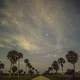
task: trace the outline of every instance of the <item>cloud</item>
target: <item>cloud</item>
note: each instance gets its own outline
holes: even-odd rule
[[[13,39],[15,39],[18,46],[19,46],[26,50],[31,51],[38,50],[39,49],[38,46],[31,42],[30,42],[29,38],[28,40],[25,36],[14,36]]]
[[[79,38],[80,30],[80,26],[79,22],[80,20],[78,12],[79,12],[78,9],[75,9],[79,6],[76,6],[77,2],[75,3],[71,1],[61,0],[62,1],[58,0],[0,0],[0,8],[1,9],[0,16],[0,45],[2,53],[0,55],[3,55],[4,52],[6,54],[9,50],[13,49],[20,50],[23,54],[24,52],[25,57],[32,58],[32,60],[34,64],[35,65],[39,64],[40,67],[43,67],[44,65],[44,68],[49,65],[50,61],[53,61],[53,59],[57,59],[60,56],[64,56],[66,51],[69,49],[75,49],[76,47],[76,50],[79,49],[80,45],[79,46],[80,40],[80,36]],[[3,7],[7,5],[8,7],[5,8]],[[2,9],[3,8],[5,9]],[[26,54],[27,53],[29,54]]]

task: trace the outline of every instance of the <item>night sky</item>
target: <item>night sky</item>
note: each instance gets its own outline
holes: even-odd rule
[[[24,59],[27,58],[29,59],[31,63],[41,71],[46,70],[49,65],[54,61],[52,60],[57,60],[61,55],[61,57],[65,57],[65,56],[69,50],[73,50],[77,52],[79,55],[80,56],[80,17],[80,0],[0,0],[0,60],[2,60],[5,64],[6,62],[6,66],[9,67],[7,63],[9,63],[9,62],[6,57],[6,56],[8,52],[9,51],[14,49],[23,53],[24,57]],[[71,65],[67,63],[66,65],[65,63],[65,70],[71,67]],[[79,70],[80,64],[79,65],[80,59],[77,65],[76,63],[77,70]],[[20,64],[24,64],[22,60]],[[21,66],[21,68],[23,67],[25,66]]]

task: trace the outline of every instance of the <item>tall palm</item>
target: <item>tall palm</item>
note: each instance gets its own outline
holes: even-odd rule
[[[57,72],[56,73],[58,72],[59,68],[58,62],[56,61],[55,60],[52,64],[53,69]]]
[[[26,65],[26,74],[28,71],[28,66],[29,60],[27,59],[25,59],[24,62]]]
[[[8,52],[7,57],[11,63],[10,68],[10,77],[11,75],[11,71],[12,67],[17,61],[17,56],[18,52],[16,50],[12,50]]]
[[[66,56],[67,61],[73,65],[74,71],[75,73],[75,65],[78,60],[78,54],[77,53],[73,51],[69,51],[67,55]]]
[[[17,55],[18,67],[18,80],[20,79],[19,73],[20,67],[20,59],[23,58],[23,54],[22,53],[18,53]]]
[[[20,59],[23,58],[23,54],[22,53],[18,53],[17,56],[18,66],[18,70],[20,67]]]
[[[66,60],[62,57],[58,59],[58,63],[59,63],[62,69],[62,73],[63,73],[63,69],[65,61]]]

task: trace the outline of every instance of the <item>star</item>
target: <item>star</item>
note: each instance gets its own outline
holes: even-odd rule
[[[44,35],[47,37],[50,35],[47,33]]]

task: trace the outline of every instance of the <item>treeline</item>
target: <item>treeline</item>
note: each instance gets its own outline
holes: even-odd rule
[[[73,65],[73,68],[72,69],[68,69],[66,73],[70,72],[69,73],[71,72],[74,73],[76,72],[76,65],[75,65],[79,59],[79,58],[78,54],[74,51],[67,51],[69,52],[65,55],[66,60],[63,58],[64,57],[61,57],[57,60],[53,61],[53,62],[50,67],[49,67],[47,71],[45,71],[45,74],[53,73],[51,72],[56,73],[58,73],[58,71],[60,68],[61,67],[62,74],[64,71],[63,72],[64,69],[64,65],[66,62],[67,59],[67,61]],[[56,72],[52,72],[54,71]]]
[[[10,50],[12,51],[9,51],[6,57],[7,57],[7,58],[10,62],[10,68],[8,72],[10,73],[8,73],[11,78],[12,73],[14,76],[14,74],[18,74],[17,75],[19,79],[21,73],[22,74],[25,75],[23,74],[28,74],[33,75],[34,74],[38,75],[39,73],[39,71],[34,67],[33,66],[30,62],[29,59],[25,58],[27,59],[24,59],[24,61],[26,69],[25,70],[21,69],[20,68],[21,64],[20,66],[20,59],[24,58],[23,57],[23,54],[15,50]],[[68,51],[68,52],[65,56],[65,58],[61,57],[57,60],[53,61],[53,62],[50,66],[43,74],[55,74],[53,73],[58,74],[59,69],[61,69],[62,73],[64,72],[64,66],[66,62],[67,59],[67,62],[71,63],[73,66],[73,68],[72,69],[68,69],[66,72],[66,74],[74,74],[75,76],[76,68],[76,64],[79,59],[79,58],[78,54],[74,51],[70,50],[72,51]],[[2,63],[2,61],[0,61],[0,74],[3,74],[3,71],[5,67],[5,65],[6,64]]]

